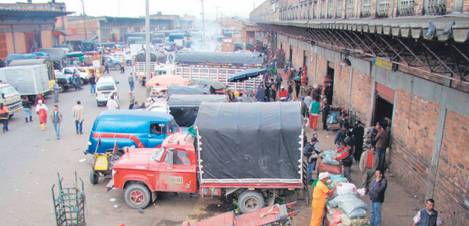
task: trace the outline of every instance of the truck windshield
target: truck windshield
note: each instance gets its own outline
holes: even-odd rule
[[[161,148],[157,148],[155,152],[152,157],[152,160],[155,161],[160,161],[163,153],[163,149]]]
[[[12,95],[17,93],[17,92],[13,87],[9,86],[5,86],[5,87],[0,88],[0,95],[3,94],[6,96]]]

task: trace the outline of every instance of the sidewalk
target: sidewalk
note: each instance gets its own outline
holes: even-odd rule
[[[413,216],[415,215],[418,209],[422,207],[418,201],[405,191],[403,187],[396,183],[396,179],[387,173],[385,175],[388,181],[388,186],[385,195],[385,200],[383,204],[382,215],[382,226],[400,226],[411,225]],[[303,201],[300,205],[300,214],[293,219],[293,225],[298,226],[306,226],[310,224],[311,210],[311,206],[306,206]],[[334,149],[334,144],[335,132],[328,132],[321,129],[318,132],[321,150]],[[358,164],[356,161],[352,167],[352,182],[355,184],[361,184],[361,175],[358,168]],[[363,200],[370,204],[368,197],[364,195]],[[308,128],[307,135],[309,139],[311,136],[311,132]],[[319,124],[318,128],[322,128],[321,122]]]

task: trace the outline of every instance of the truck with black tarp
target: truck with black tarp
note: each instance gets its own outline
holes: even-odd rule
[[[193,125],[196,119],[201,103],[206,102],[228,102],[228,99],[226,95],[215,95],[195,94],[191,95],[185,94],[173,94],[169,96],[167,103],[170,110],[170,113],[174,118],[177,124],[182,127],[189,127]],[[168,93],[172,89],[168,88]]]
[[[124,190],[124,197],[126,204],[133,208],[146,208],[158,192],[173,192],[198,193],[202,196],[224,196],[236,203],[242,213],[253,212],[267,205],[272,205],[277,197],[285,195],[292,191],[303,189],[302,151],[303,137],[302,117],[299,102],[249,103],[217,103],[203,102],[200,106],[195,124],[196,138],[186,133],[175,133],[166,138],[161,147],[155,148],[131,148],[126,150],[124,155],[113,166],[113,180],[108,184],[108,188],[120,189]]]

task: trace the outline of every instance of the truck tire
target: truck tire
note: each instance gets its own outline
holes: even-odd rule
[[[90,173],[90,182],[93,186],[94,185],[98,184],[99,180],[99,176],[97,172],[96,174],[96,172],[92,170]]]
[[[151,198],[151,194],[150,192],[145,185],[138,183],[132,183],[125,188],[124,194],[124,198],[125,202],[130,208],[137,209],[141,209],[145,208],[150,204]]]
[[[262,194],[256,191],[252,191],[246,190],[241,193],[238,198],[238,206],[241,212],[243,213],[247,213],[252,212],[264,207],[265,203],[264,198]]]

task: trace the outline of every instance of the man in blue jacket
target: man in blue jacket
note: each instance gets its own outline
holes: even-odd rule
[[[370,221],[372,226],[381,226],[381,213],[382,205],[384,201],[385,193],[387,186],[387,181],[384,177],[383,173],[379,170],[378,169],[375,173],[375,180],[372,181],[368,194],[371,201],[371,217]]]

